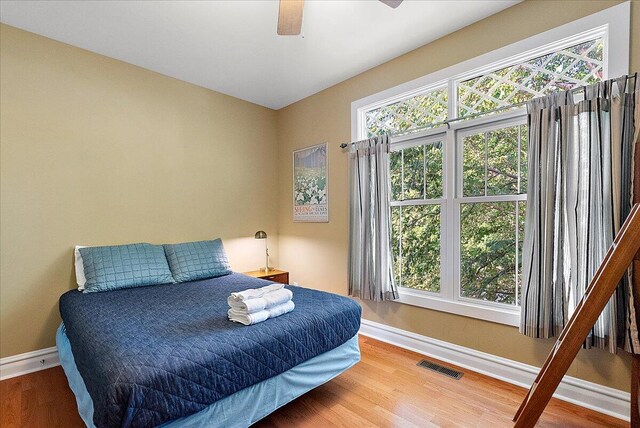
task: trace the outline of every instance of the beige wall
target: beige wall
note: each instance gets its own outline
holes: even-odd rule
[[[338,148],[338,144],[350,140],[350,106],[353,101],[455,64],[590,14],[618,3],[614,1],[526,1],[312,96],[278,111],[279,160],[284,166],[290,162],[292,150],[329,140],[329,186],[330,222],[326,224],[301,224],[292,222],[291,168],[284,168],[280,175],[279,247],[281,267],[291,270],[291,279],[304,285],[343,294],[347,291],[348,216],[348,171],[347,156]],[[375,304],[363,302],[364,318],[533,365],[542,365],[552,342],[530,339],[519,334],[516,328],[397,303]],[[613,356],[601,351],[580,352],[569,373],[574,376],[623,390],[629,390],[630,359],[627,355]],[[633,24],[631,70],[640,70],[640,33],[640,3],[632,4]]]
[[[60,322],[57,302],[60,295],[74,286],[72,247],[77,244],[93,245],[135,242],[175,242],[224,237],[234,270],[253,270],[263,264],[262,244],[251,237],[260,228],[272,234],[271,251],[277,256],[277,187],[276,112],[255,105],[4,25],[0,26],[0,140],[1,144],[0,279],[0,352],[2,357],[53,346],[55,330]]]

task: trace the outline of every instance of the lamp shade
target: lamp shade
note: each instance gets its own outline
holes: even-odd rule
[[[261,230],[255,233],[255,239],[266,239],[267,237],[267,233]]]

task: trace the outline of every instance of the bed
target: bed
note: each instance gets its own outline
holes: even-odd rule
[[[216,278],[176,284],[150,286],[95,293],[82,293],[73,289],[60,297],[60,307],[63,323],[56,334],[61,363],[77,401],[80,415],[88,427],[200,427],[246,427],[299,396],[336,376],[360,360],[357,336],[362,308],[350,298],[290,285],[296,307],[293,312],[252,326],[245,326],[227,321],[227,297],[231,292],[264,286],[271,282],[236,273]]]

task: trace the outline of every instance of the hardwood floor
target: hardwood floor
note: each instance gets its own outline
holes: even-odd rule
[[[15,427],[83,427],[84,425],[78,414],[75,399],[68,386],[66,377],[61,367],[57,367],[6,380],[0,382],[0,427],[4,428]]]
[[[511,427],[511,420],[526,390],[467,370],[458,381],[416,366],[422,356],[369,338],[360,337],[362,361],[343,374],[286,405],[255,425],[257,427],[374,427]],[[57,367],[0,382],[0,424],[1,428],[18,427],[83,427],[82,422],[78,415],[75,400],[67,384],[66,378],[61,368]],[[628,423],[553,398],[539,422],[539,427],[629,427]]]

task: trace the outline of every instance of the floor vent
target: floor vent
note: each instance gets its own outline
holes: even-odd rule
[[[454,379],[459,380],[463,375],[463,373],[425,360],[421,360],[421,361],[417,363],[418,366],[434,371]]]

